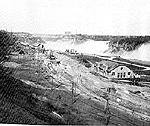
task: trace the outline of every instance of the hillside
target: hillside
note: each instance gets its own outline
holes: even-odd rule
[[[122,36],[118,37],[120,36],[116,37],[115,36],[110,38],[109,47],[109,51],[113,53],[117,53],[121,51],[125,51],[129,52],[137,49],[143,44],[148,43],[150,42],[150,36]]]
[[[123,92],[124,90],[129,91],[134,91],[141,90],[141,87],[132,87],[125,86],[125,87],[121,84],[113,83],[106,80],[90,73],[90,69],[87,68],[75,58],[72,58],[72,56],[61,54],[54,52],[54,56],[61,62],[58,66],[54,62],[50,65],[47,65],[48,57],[44,55],[40,54],[39,62],[37,59],[33,60],[30,56],[19,57],[21,58],[12,57],[9,61],[5,62],[1,68],[2,73],[0,77],[1,84],[0,91],[1,101],[0,107],[3,115],[1,118],[1,123],[38,124],[38,125],[43,124],[43,125],[52,124],[67,124],[74,125],[72,124],[81,125],[105,125],[107,121],[104,108],[106,101],[104,96],[108,94],[106,88],[113,84],[116,91],[117,89],[117,93],[110,94],[110,105],[111,117],[109,122],[109,126],[114,126],[120,124],[126,126],[130,126],[135,125],[139,126],[143,124],[147,126],[150,124],[148,118],[140,119],[144,117],[137,117],[139,112],[143,111],[147,113],[145,115],[149,114],[149,110],[144,107],[149,103],[148,90],[146,91],[142,88],[143,97],[148,97],[147,101],[137,95],[127,94]],[[72,90],[72,84],[76,84],[76,92],[73,97]],[[140,104],[139,100],[140,100],[145,103],[139,110],[138,106]],[[132,116],[130,109],[135,109],[135,116]],[[91,61],[100,61],[103,60],[95,57]],[[116,97],[125,101],[120,102],[116,101]],[[127,107],[122,109],[122,106]],[[92,59],[89,56],[88,59]],[[118,109],[118,103],[120,104]],[[147,107],[149,108],[149,104]],[[147,119],[148,121],[144,121]],[[138,100],[137,102],[134,101]]]
[[[39,42],[40,43],[45,43],[45,41],[40,37],[34,36],[33,34],[21,32],[15,32],[11,34],[15,35],[17,37],[19,42],[24,42],[31,45],[35,44]]]
[[[2,68],[2,65],[1,67],[1,73],[3,73],[4,74],[0,74],[0,84],[1,82],[0,89],[0,108],[1,112],[0,117],[0,123],[14,124],[46,124],[44,125],[51,124],[65,124],[65,122],[57,117],[52,113],[52,106],[50,109],[50,103],[49,105],[45,102],[43,102],[34,97],[33,98],[33,94],[39,95],[43,93],[42,89],[37,89],[28,85],[17,79],[12,76],[12,70],[7,68]],[[11,72],[11,76],[10,74],[7,74]]]
[[[132,85],[122,82],[111,81],[94,70],[94,66],[98,61],[102,64],[113,65],[125,62],[132,64],[135,62],[121,58],[106,56],[94,55],[78,53],[74,54],[53,50],[49,50],[50,54],[44,52],[39,48],[32,48],[32,45],[39,43],[31,39],[31,45],[27,42],[28,38],[35,37],[27,33],[19,34],[14,46],[19,48],[25,52],[23,53],[16,53],[18,50],[14,49],[15,53],[8,54],[10,58],[0,63],[0,108],[1,112],[0,119],[0,123],[26,124],[51,125],[59,124],[80,125],[102,125],[114,126],[118,125],[131,126],[141,126],[142,124],[145,126],[149,126],[150,122],[150,97],[149,86],[147,85],[142,86],[141,84],[137,85],[137,84]],[[11,40],[12,35],[4,34]],[[17,39],[24,38],[24,42]],[[65,37],[64,40],[69,38]],[[142,63],[136,65],[142,65]],[[150,84],[147,81],[146,84]],[[92,40],[91,42],[96,41]]]

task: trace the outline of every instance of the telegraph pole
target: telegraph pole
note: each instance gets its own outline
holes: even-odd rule
[[[79,81],[80,80],[79,76],[76,76],[76,82],[72,82],[74,81],[70,82],[72,83],[72,104],[74,104],[75,103],[77,99],[76,99],[78,95],[77,96],[76,90],[76,86],[78,85],[76,85]],[[81,75],[80,74],[80,76],[81,76]]]
[[[37,83],[39,83],[39,50],[36,51],[38,51],[37,54],[38,52],[37,57],[37,65],[36,63],[37,69],[36,67],[37,73]]]
[[[108,95],[110,92],[110,88],[107,88],[107,93],[105,97],[106,103],[104,108],[104,112],[106,121],[106,126],[108,125],[110,121],[110,116],[111,118],[110,113],[111,115],[109,108],[109,95]]]
[[[39,74],[40,68],[39,70],[40,65],[39,61],[40,63],[39,58],[39,52],[40,48],[38,46],[37,51],[37,65],[36,63],[37,69],[36,67],[37,73],[37,83],[39,83]],[[38,38],[37,43],[39,44],[40,43]]]
[[[72,82],[72,105],[74,102],[74,82],[72,80],[71,84]]]

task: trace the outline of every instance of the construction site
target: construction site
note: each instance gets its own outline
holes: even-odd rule
[[[1,63],[3,69],[7,74],[2,76],[1,82],[6,81],[13,77],[15,82],[19,81],[19,85],[16,83],[14,83],[14,87],[17,86],[18,90],[14,92],[10,85],[4,86],[1,92],[2,96],[6,95],[5,99],[11,99],[15,105],[25,109],[28,113],[38,120],[42,120],[41,122],[37,121],[23,122],[26,124],[47,124],[92,125],[124,126],[150,126],[150,87],[148,81],[138,81],[143,74],[138,76],[132,72],[130,68],[131,63],[122,61],[117,61],[117,57],[111,57],[96,55],[77,53],[77,51],[71,50],[71,53],[68,49],[66,52],[53,50],[45,50],[44,46],[40,46],[41,44],[33,48],[32,46],[28,45],[28,46],[22,43],[23,48],[24,47],[24,51],[12,53],[9,60]],[[116,66],[122,66],[125,74],[119,74],[113,77],[110,75],[116,74],[114,70],[116,67],[115,66],[112,72],[108,72],[111,63]],[[149,66],[139,65],[132,63],[137,70],[143,71],[143,69],[150,68]],[[1,119],[1,123],[6,123],[14,117],[8,117],[8,119]],[[132,75],[130,77],[126,75],[127,73]],[[11,90],[6,94],[5,90]],[[21,122],[17,121],[13,123],[23,123]],[[26,53],[25,49],[27,49],[29,53]],[[8,73],[10,77],[2,77],[7,76]],[[28,94],[27,96],[23,93]],[[8,96],[11,94],[13,96]],[[3,107],[1,105],[1,110]],[[107,64],[109,64],[107,68]]]
[[[60,0],[0,0],[0,60],[0,126],[4,124],[35,125],[87,125],[110,126],[150,126],[150,0]]]

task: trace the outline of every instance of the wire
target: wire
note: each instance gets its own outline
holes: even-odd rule
[[[132,122],[122,118],[116,115],[110,113],[110,115],[121,119],[127,122],[136,126],[140,126]],[[104,110],[102,109],[100,109],[96,107],[90,105],[84,102],[79,99],[78,101],[87,105],[88,106],[100,111],[104,112]],[[69,92],[64,92],[67,93],[70,95]],[[96,113],[95,115],[97,115]],[[99,114],[98,116],[100,116]],[[93,113],[92,112],[92,114],[93,114]]]
[[[79,99],[75,99],[77,100],[73,102],[73,104],[78,101],[84,104],[85,104],[90,107],[100,111],[104,113],[105,111],[104,110],[91,105],[90,105],[87,103],[83,101],[78,98]],[[118,115],[117,115],[110,113],[108,114],[110,115],[125,121],[136,126],[140,126],[132,122],[122,118]],[[116,97],[116,96],[112,94],[108,94],[107,92],[102,91],[102,92],[107,94],[108,95]],[[64,85],[62,84],[60,85],[59,85],[53,89],[51,90],[53,91],[57,88],[58,88],[62,85]],[[96,115],[97,116],[101,116],[102,118],[102,116],[89,111],[90,113]],[[71,96],[73,96],[68,92],[64,92],[67,93]],[[104,96],[101,95],[100,97],[104,98],[105,100]],[[46,78],[44,79],[50,83]],[[51,66],[54,71],[54,68],[52,66],[51,64]],[[93,90],[92,92],[96,94]],[[42,73],[41,75],[44,77]],[[125,99],[121,98],[119,99],[123,99],[123,100]],[[48,65],[47,67],[49,68]],[[39,67],[41,67],[40,65]],[[52,99],[51,98],[51,100],[52,100]],[[53,98],[53,100],[54,100],[54,99]]]
[[[81,103],[85,104],[90,107],[100,111],[105,112],[104,110],[93,106],[88,104],[87,103],[80,100],[80,99],[76,99],[78,100],[74,101],[73,105],[76,101],[82,102]],[[132,122],[122,118],[121,117],[110,113],[110,115],[121,119],[127,122],[136,126],[140,126],[138,125],[137,125]],[[62,85],[58,85],[58,87],[56,87],[50,91],[53,91],[60,86]],[[73,96],[68,92],[64,92],[67,93],[71,96]],[[94,115],[98,116],[103,117],[100,115],[96,114]],[[93,113],[89,111],[91,114],[95,114]],[[100,97],[105,98],[103,96]],[[106,93],[106,92],[105,91],[105,93]],[[107,94],[108,94],[108,93],[107,92]],[[125,116],[124,115],[124,117],[125,117]]]

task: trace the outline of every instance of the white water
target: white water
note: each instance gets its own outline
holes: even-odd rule
[[[69,42],[65,42],[59,41],[55,42],[47,41],[45,45],[45,48],[48,49],[56,50],[65,51],[67,49],[75,49],[77,52],[82,53],[98,54],[104,54],[103,52],[108,49],[108,45],[106,43],[109,41],[97,41],[89,40],[85,42],[80,44],[76,44]]]
[[[61,41],[60,40],[55,42],[48,41],[46,42],[45,47],[47,49],[57,50],[64,51],[67,49],[74,49],[78,51],[76,52],[83,53],[95,54],[102,55],[110,55],[103,52],[107,50],[108,50],[108,44],[106,44],[110,41],[99,41],[89,40],[83,43],[79,44],[75,44],[70,42],[71,41],[65,41],[67,42]],[[150,44],[144,44],[142,45],[137,49],[133,51],[129,52],[125,52],[122,54],[120,56],[127,59],[135,59],[147,61],[150,61]]]
[[[143,44],[137,49],[131,52],[125,52],[121,57],[128,59],[136,59],[146,61],[150,61],[150,43],[146,44]]]

